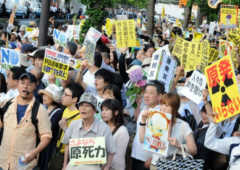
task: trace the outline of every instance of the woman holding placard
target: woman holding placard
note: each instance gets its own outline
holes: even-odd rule
[[[107,99],[102,103],[101,108],[101,114],[103,121],[105,121],[109,126],[112,132],[113,136],[114,144],[115,142],[116,151],[112,161],[111,170],[125,170],[126,165],[125,161],[126,151],[128,144],[129,140],[129,136],[127,128],[123,125],[124,121],[123,120],[123,115],[121,105],[119,101],[114,99]]]
[[[180,99],[178,95],[177,94],[169,93],[170,94],[165,94],[162,100],[162,102],[160,106],[160,111],[164,113],[170,113],[172,116],[169,129],[168,132],[168,138],[169,146],[167,155],[170,156],[177,152],[181,151],[181,146],[185,146],[186,151],[191,155],[195,155],[197,153],[197,149],[192,132],[192,131],[188,124],[182,120],[177,118],[179,106],[180,106]],[[143,144],[144,141],[145,133],[145,128],[147,120],[149,116],[149,112],[145,111],[142,116],[140,131],[140,140]],[[155,154],[154,152],[152,159],[152,164],[150,169],[153,170],[157,169],[156,165],[159,158],[167,159],[162,156],[163,155]]]

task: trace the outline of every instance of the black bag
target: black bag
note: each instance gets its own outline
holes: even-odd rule
[[[194,117],[187,108],[186,110],[185,108],[184,113],[185,111],[185,116],[184,117],[180,116],[178,117],[181,119],[187,122],[192,130],[193,131],[197,129],[197,123]]]
[[[37,116],[40,104],[41,103],[36,100],[35,101],[32,108],[31,120],[33,125],[34,125],[36,134],[36,146],[38,145],[40,141],[39,134],[38,125],[38,121]],[[3,124],[4,124],[3,120],[4,119],[4,115],[8,109],[11,104],[12,104],[12,100],[10,100],[1,108],[0,109],[0,117]],[[1,145],[3,134],[4,129],[4,125],[3,126],[0,130],[0,145]]]

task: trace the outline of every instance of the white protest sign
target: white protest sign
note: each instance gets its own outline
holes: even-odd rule
[[[3,64],[11,66],[20,66],[20,53],[15,50],[5,48],[1,48],[1,64]]]
[[[105,164],[106,162],[107,155],[106,153],[105,138],[103,137],[93,137],[91,138],[86,138],[70,139],[69,145],[70,159],[70,164],[74,166],[80,165],[83,164]]]
[[[154,53],[152,59],[150,69],[149,68],[148,80],[158,80],[164,84],[165,86],[165,92],[169,92],[171,87],[172,83],[175,73],[177,65],[177,63],[176,61],[171,55],[168,48],[168,45],[167,45],[163,47],[162,47]]]
[[[102,35],[103,34],[94,28],[92,26],[88,31],[86,35],[85,40],[86,40],[87,39],[92,42],[96,42],[95,43],[99,40]],[[84,45],[85,43],[85,42],[84,40]]]
[[[64,45],[65,47],[68,41],[68,37],[66,33],[58,30],[56,29],[54,29],[53,32],[53,38],[55,42],[56,43],[64,47]]]
[[[72,39],[79,40],[80,30],[80,25],[68,25],[68,27],[66,33],[69,37],[69,39]]]
[[[194,71],[192,75],[189,80],[187,80],[184,86],[182,94],[186,97],[193,101],[194,103],[199,104],[201,103],[203,97],[202,95],[202,91],[205,89],[206,85],[206,79],[204,75],[198,71]]]

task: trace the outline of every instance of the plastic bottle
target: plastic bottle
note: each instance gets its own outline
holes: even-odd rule
[[[20,156],[18,160],[18,163],[17,170],[26,170],[27,168],[27,166],[25,165],[28,165],[23,162],[25,160],[25,156]]]

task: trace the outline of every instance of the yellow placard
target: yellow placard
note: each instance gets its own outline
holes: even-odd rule
[[[69,146],[70,160],[70,164],[74,166],[77,166],[83,164],[105,164],[107,156],[105,142],[105,138],[103,137],[94,137],[90,138],[78,138],[70,139]]]
[[[42,72],[48,74],[54,74],[55,77],[58,78],[65,80],[67,80],[68,76],[69,65],[69,61],[70,57],[67,55],[66,54],[55,51],[54,50],[46,49],[45,51],[45,55],[42,68]]]
[[[218,58],[218,50],[214,49],[215,48],[210,48],[209,55],[208,64],[214,63],[213,62],[218,60],[219,56]]]
[[[115,22],[116,28],[116,32],[117,48],[121,48],[134,47],[136,46],[136,25],[134,20],[119,20]]]
[[[212,103],[213,110],[216,114],[217,113],[214,119],[217,123],[227,119],[236,115],[240,113],[240,97],[238,87],[234,70],[232,61],[230,56],[226,56],[209,66],[207,66],[205,70],[205,74],[207,78],[208,88],[210,96]]]
[[[232,52],[234,49],[234,44],[231,42],[226,41],[224,40],[220,40],[219,43],[219,54],[220,58],[224,57],[225,56],[232,56]]]
[[[108,18],[107,17],[106,22],[105,28],[107,36],[110,37],[112,35],[113,31],[114,20],[112,20]]]
[[[234,7],[222,7],[220,10],[220,25],[226,26],[229,27],[236,27],[238,23],[238,9]]]
[[[193,41],[199,41],[203,38],[203,34],[202,33],[194,32],[193,39]]]

